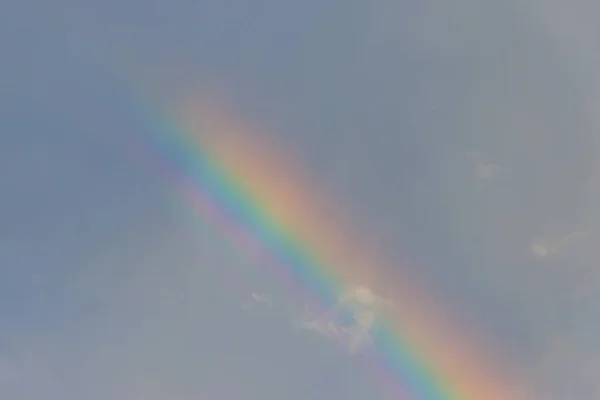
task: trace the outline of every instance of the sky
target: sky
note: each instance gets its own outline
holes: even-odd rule
[[[335,309],[325,317],[307,321],[302,302],[215,228],[186,207],[172,187],[144,160],[141,140],[150,128],[138,108],[218,91],[236,113],[266,128],[258,134],[285,144],[320,190],[329,192],[334,207],[347,209],[354,227],[375,243],[393,266],[382,272],[391,282],[407,271],[423,278],[427,294],[500,354],[528,388],[526,399],[591,400],[600,398],[600,268],[597,242],[600,232],[600,121],[596,115],[600,100],[600,6],[584,1],[508,1],[276,0],[68,1],[10,0],[0,3],[0,393],[3,399],[236,399],[388,399],[359,356],[327,333],[341,321]],[[156,119],[165,111],[155,107]]]

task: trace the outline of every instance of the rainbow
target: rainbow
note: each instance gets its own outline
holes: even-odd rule
[[[335,303],[342,293],[349,288],[365,285],[392,297],[394,307],[386,312],[373,334],[375,367],[397,389],[394,398],[422,400],[514,400],[520,398],[517,386],[491,368],[494,358],[474,337],[450,324],[442,306],[429,300],[416,279],[407,275],[402,280],[386,278],[384,271],[391,271],[371,252],[367,251],[337,208],[331,208],[313,188],[291,157],[269,141],[258,139],[248,124],[237,120],[220,107],[198,101],[177,108],[174,119],[163,118],[149,139],[150,147],[188,204],[228,233],[236,242],[276,267],[277,272],[325,308]]]

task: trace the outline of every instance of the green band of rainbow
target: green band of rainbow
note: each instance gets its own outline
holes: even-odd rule
[[[322,214],[316,215],[312,192],[296,181],[296,175],[285,175],[285,159],[279,163],[272,160],[273,153],[263,148],[271,146],[248,140],[247,128],[220,111],[198,107],[192,113],[172,121],[161,120],[148,141],[158,158],[190,205],[198,209],[248,248],[257,249],[275,263],[298,285],[312,295],[324,308],[334,304],[344,289],[361,283],[360,278],[368,278],[375,287],[381,284],[390,287],[384,276],[379,276],[375,266],[365,267],[364,255],[344,241],[343,229]],[[473,355],[475,346],[463,345],[456,330],[449,328],[433,316],[440,305],[432,304],[408,282],[393,285],[397,308],[386,315],[374,331],[375,367],[396,386],[396,398],[431,400],[515,400],[515,389],[492,377]]]

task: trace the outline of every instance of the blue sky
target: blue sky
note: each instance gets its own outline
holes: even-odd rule
[[[586,400],[600,397],[600,311],[600,274],[596,242],[600,229],[599,123],[597,117],[600,64],[596,6],[582,2],[419,1],[359,0],[162,1],[116,0],[93,2],[10,0],[0,4],[0,194],[0,393],[4,399],[280,399],[385,399],[357,357],[296,323],[301,305],[217,232],[194,218],[159,176],[139,158],[139,137],[149,128],[136,111],[135,99],[143,89],[163,102],[205,85],[218,86],[242,113],[271,128],[265,134],[277,136],[296,153],[311,175],[346,204],[358,229],[381,238],[381,249],[397,263],[428,277],[430,292],[513,360],[515,370],[531,387],[531,399]],[[252,293],[266,297],[271,305],[253,300]]]

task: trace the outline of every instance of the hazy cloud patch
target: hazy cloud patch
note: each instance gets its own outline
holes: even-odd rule
[[[542,257],[546,257],[550,255],[558,252],[573,242],[582,239],[586,236],[585,232],[575,231],[577,232],[572,232],[557,239],[552,241],[537,239],[533,239],[533,240],[530,246],[530,249],[535,256]]]
[[[491,163],[483,153],[475,152],[468,152],[464,154],[472,161],[473,165],[474,174],[477,180],[488,183],[492,181],[498,174],[508,172],[509,170],[508,168]]]
[[[249,309],[257,305],[262,306],[271,307],[273,306],[273,302],[271,298],[268,294],[256,292],[252,292],[249,299],[242,304],[242,308]]]
[[[342,343],[352,355],[372,342],[370,334],[376,324],[381,312],[386,308],[392,306],[392,302],[379,296],[366,286],[359,286],[348,290],[340,295],[336,304],[322,312],[316,313],[304,312],[298,324],[305,329],[316,332],[330,339]]]

